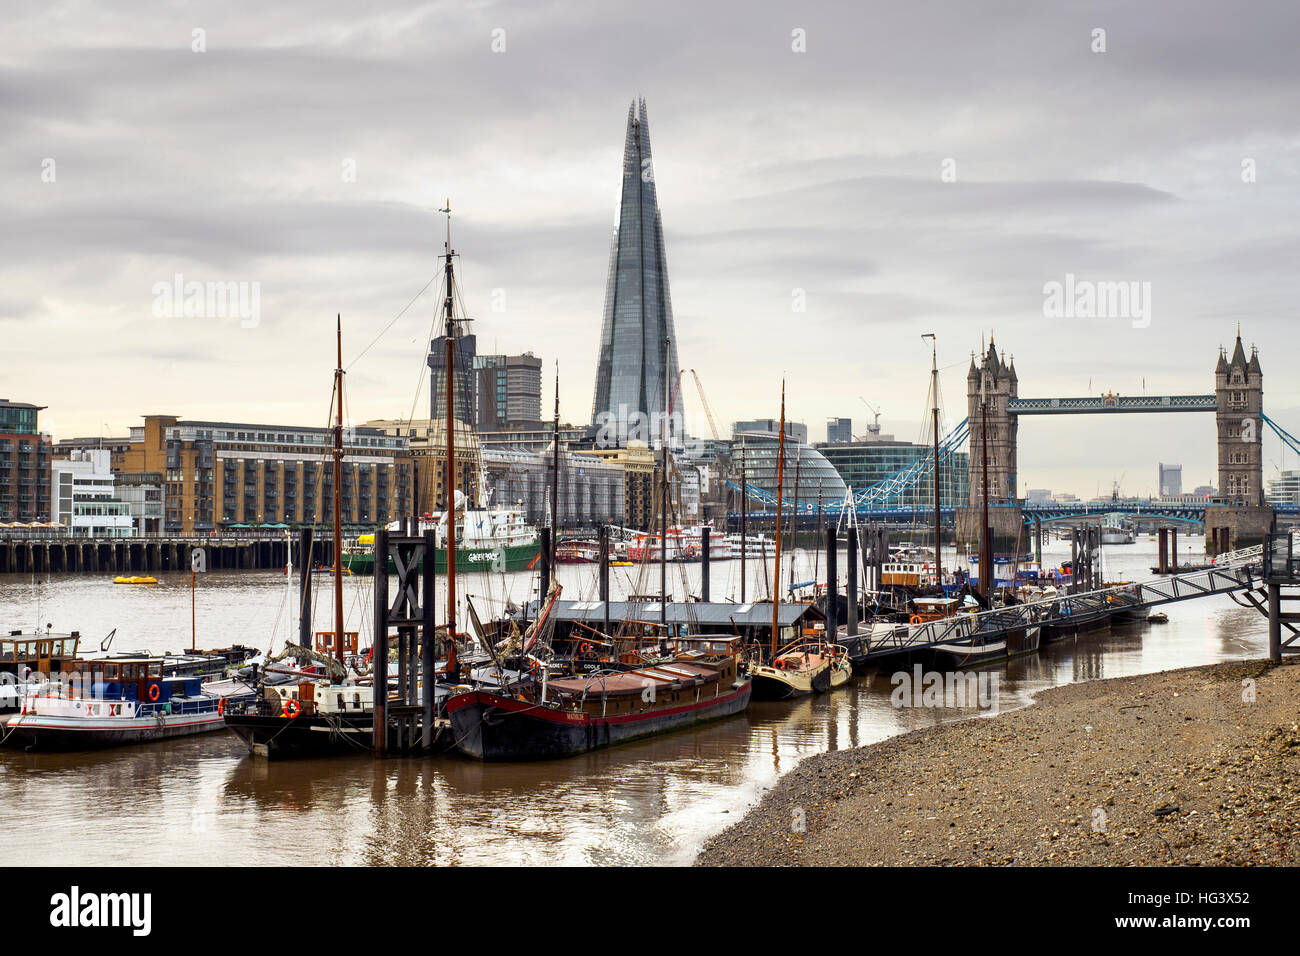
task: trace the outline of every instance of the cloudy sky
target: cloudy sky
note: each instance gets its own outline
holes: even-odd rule
[[[437,272],[443,198],[451,197],[465,296],[484,350],[532,351],[560,365],[563,416],[588,420],[628,101],[647,98],[682,366],[697,369],[719,420],[776,415],[780,378],[787,377],[790,413],[821,439],[828,415],[870,419],[860,397],[881,408],[883,430],[911,440],[920,436],[930,356],[920,333],[937,332],[947,417],[963,418],[966,364],[990,333],[1015,358],[1022,396],[1210,392],[1217,350],[1236,334],[1261,348],[1268,413],[1298,431],[1296,276],[1300,262],[1299,7],[1289,2],[940,3],[458,2],[5,2],[0,13],[0,396],[49,406],[42,423],[57,436],[122,434],[145,414],[319,425],[328,411],[334,313],[343,313],[352,418],[405,416],[428,401],[418,392],[437,285],[393,321]],[[1154,491],[1157,461],[1183,462],[1186,488],[1214,478],[1213,422],[1210,416],[1127,416],[1117,424],[1088,417],[1021,424],[1020,484],[1091,495],[1118,479],[1127,493]],[[156,286],[179,274],[187,281],[259,283],[261,317],[156,315]],[[1045,283],[1077,280],[1150,283],[1148,316],[1045,316]],[[1264,469],[1300,466],[1268,438]],[[692,388],[686,410],[707,430]]]

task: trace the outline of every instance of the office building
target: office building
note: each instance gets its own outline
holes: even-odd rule
[[[845,443],[853,441],[852,422],[851,418],[833,418],[827,420],[827,435],[826,442],[830,444]]]
[[[665,386],[676,382],[679,369],[661,217],[657,202],[645,100],[632,103],[627,118],[619,211],[611,247],[591,425],[601,444],[613,447],[634,439],[657,443],[666,407]],[[681,437],[680,401],[667,430],[671,439]]]
[[[1182,464],[1168,464],[1161,463],[1157,466],[1159,470],[1158,485],[1160,498],[1182,495]]]
[[[25,523],[49,521],[51,505],[51,462],[52,452],[50,436],[40,433],[38,425],[38,413],[46,407],[0,399],[0,521]]]
[[[143,425],[131,428],[131,449],[122,455],[122,472],[130,474],[162,473],[164,481],[164,532],[187,535],[270,525],[331,525],[333,521],[333,430],[329,428],[183,420],[171,415],[149,415]],[[370,528],[403,515],[412,504],[412,465],[408,440],[366,426],[345,429],[341,488],[343,525]]]
[[[474,399],[476,411],[476,424],[479,429],[494,429],[508,427],[512,424],[538,422],[542,417],[541,374],[542,360],[531,353],[519,355],[477,355],[474,359]]]
[[[116,494],[116,483],[110,461],[111,452],[106,449],[78,449],[70,452],[68,458],[54,459],[51,464],[51,521],[63,526],[73,536],[103,538],[132,537],[136,530],[129,505]]]

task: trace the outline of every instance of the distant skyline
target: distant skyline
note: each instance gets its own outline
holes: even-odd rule
[[[774,4],[375,3],[139,3],[113,11],[93,2],[12,0],[0,12],[0,209],[0,329],[5,345],[0,397],[46,405],[41,424],[57,438],[123,434],[145,414],[322,425],[329,409],[334,313],[343,313],[351,419],[394,418],[427,408],[423,361],[438,305],[436,275],[449,196],[464,301],[484,351],[533,352],[544,360],[545,395],[558,358],[563,418],[581,425],[590,415],[628,100],[643,95],[654,118],[654,175],[663,221],[681,368],[697,370],[719,423],[776,416],[784,376],[789,414],[821,439],[827,417],[852,417],[858,434],[872,418],[858,396],[880,408],[882,429],[908,441],[922,438],[930,354],[920,334],[936,332],[946,418],[962,418],[966,365],[991,334],[1014,357],[1022,396],[1209,393],[1220,346],[1231,346],[1237,329],[1260,349],[1266,413],[1300,434],[1296,262],[1300,260],[1300,137],[1294,124],[1300,8],[1284,2],[1016,3]],[[1158,461],[1181,462],[1186,489],[1215,480],[1213,415],[1136,415],[1022,422],[1018,485],[1092,496],[1118,479],[1128,494],[1155,493]],[[1135,283],[1128,313],[1057,311],[1051,292],[1080,282]],[[190,317],[170,289],[177,276],[257,298],[256,322],[232,308]],[[681,384],[690,428],[709,433],[689,371]],[[1264,478],[1300,465],[1265,437]]]

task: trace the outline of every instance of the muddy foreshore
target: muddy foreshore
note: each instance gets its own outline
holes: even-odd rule
[[[1041,692],[1029,708],[908,733],[867,747],[826,753],[805,759],[738,822],[705,844],[696,865],[1296,865],[1300,854],[1300,666],[1273,667],[1266,661],[1246,661],[1062,686]]]

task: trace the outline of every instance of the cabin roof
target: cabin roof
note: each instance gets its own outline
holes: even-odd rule
[[[669,625],[716,626],[770,626],[772,621],[772,604],[753,602],[742,604],[715,602],[667,602],[666,618]],[[593,623],[602,621],[604,616],[604,601],[557,601],[552,613],[556,621]],[[611,601],[608,606],[611,621],[636,620],[657,624],[660,618],[659,601],[645,602]],[[782,603],[778,611],[779,626],[791,626],[806,619],[821,620],[825,615],[810,604]]]

